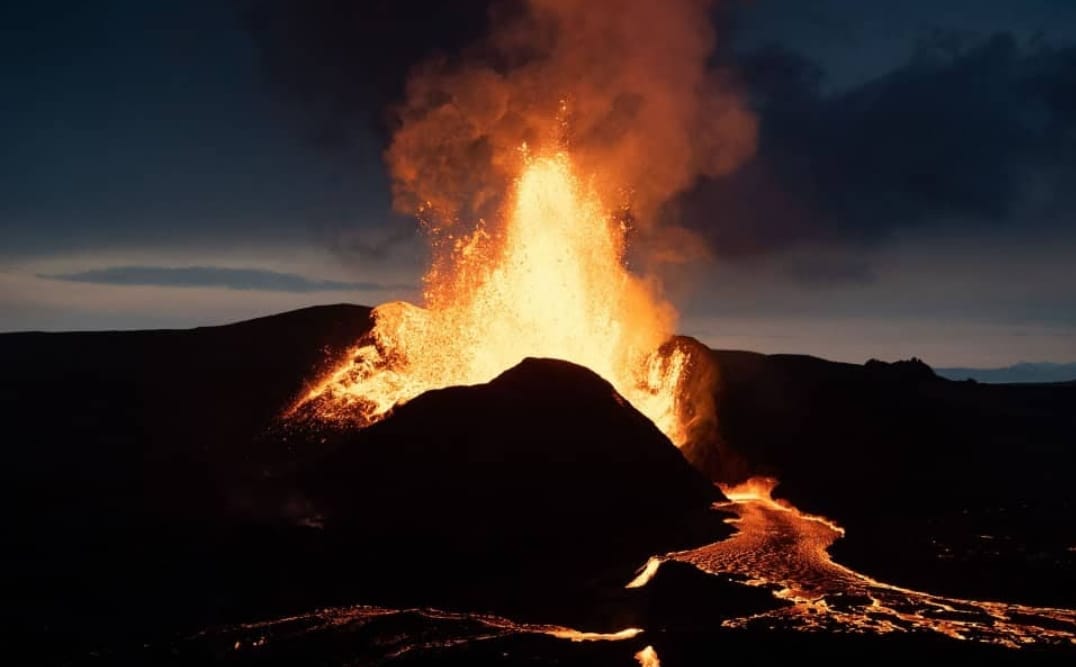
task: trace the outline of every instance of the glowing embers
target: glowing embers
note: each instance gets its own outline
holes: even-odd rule
[[[597,193],[577,176],[567,153],[558,152],[525,160],[500,228],[481,225],[466,235],[436,229],[435,261],[425,277],[425,309],[397,302],[380,306],[374,310],[374,327],[341,364],[320,381],[298,403],[290,413],[364,426],[380,419],[395,406],[433,388],[484,383],[528,357],[559,358],[585,366],[611,382],[618,391],[678,445],[686,441],[686,421],[680,386],[689,362],[687,353],[674,346],[661,347],[673,334],[676,314],[651,285],[629,272],[624,263],[626,227],[615,218]]]
[[[660,667],[661,664],[657,654],[653,647],[648,645],[634,655],[635,658],[641,667]]]

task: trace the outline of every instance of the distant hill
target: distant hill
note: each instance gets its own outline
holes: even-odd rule
[[[934,370],[938,375],[953,380],[963,380],[970,379],[986,383],[1048,383],[1076,381],[1076,363],[1058,363],[1042,362],[1038,363],[1022,362],[1007,367],[986,369],[966,368],[939,368]]]

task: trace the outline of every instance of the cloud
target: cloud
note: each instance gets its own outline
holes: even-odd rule
[[[310,137],[323,147],[333,149],[352,144],[362,131],[372,126],[385,130],[385,107],[401,98],[408,70],[434,52],[456,52],[486,32],[491,0],[455,0],[449,3],[435,0],[395,0],[391,2],[356,2],[349,0],[232,0],[259,53],[262,67]],[[370,123],[355,122],[365,117]]]
[[[732,176],[704,181],[666,210],[709,238],[716,255],[757,256],[808,242],[859,246],[880,242],[904,227],[945,227],[958,230],[1037,224],[1068,226],[1076,181],[1076,47],[1020,46],[1012,36],[1004,34],[973,43],[954,43],[951,34],[925,41],[906,65],[862,85],[829,95],[822,92],[823,70],[811,61],[777,46],[737,57],[742,79],[749,87],[761,120],[758,154]]]
[[[915,10],[903,17],[899,34],[868,52],[828,57],[826,66],[857,71],[856,77],[842,76],[783,46],[800,34],[802,21],[776,36],[776,46],[737,52],[735,31],[750,30],[732,12],[742,3],[719,3],[712,15],[722,52],[707,61],[713,71],[728,71],[747,90],[760,123],[756,155],[730,174],[704,180],[666,204],[661,215],[702,235],[717,258],[773,257],[788,249],[827,246],[855,250],[884,244],[904,229],[954,231],[959,235],[1008,230],[1028,238],[1030,225],[1072,227],[1069,213],[1076,204],[1076,54],[1064,30],[1053,42],[1018,40],[1036,20],[973,21],[973,30],[939,31],[908,46],[904,63],[882,75],[867,78],[873,70],[901,61],[901,50],[923,26],[942,22],[963,25],[959,16],[930,14],[936,21],[924,22]],[[270,78],[317,135],[341,146],[361,125],[355,117],[374,116],[386,140],[410,70],[436,53],[447,66],[492,54],[471,44],[491,26],[520,12],[525,3],[509,0],[461,0],[448,8],[431,0],[400,0],[394,3],[358,3],[341,0],[237,0]],[[835,271],[791,268],[822,283],[870,281],[870,266]],[[684,246],[681,235],[675,239],[636,239],[636,246]],[[1014,31],[985,38],[975,37],[996,23]],[[382,248],[356,245],[359,255],[381,256]],[[494,60],[493,70],[502,74],[518,62]],[[852,83],[835,88],[830,78]],[[630,160],[646,172],[646,161]],[[868,65],[845,63],[863,57]]]
[[[783,274],[800,284],[822,287],[842,284],[847,282],[870,283],[877,280],[876,272],[869,262],[861,257],[845,257],[813,254],[796,258],[784,263]]]
[[[420,235],[418,226],[408,221],[395,221],[391,224],[376,228],[343,227],[327,230],[326,238],[332,251],[344,259],[367,262],[401,261],[401,255],[407,255],[419,245]]]
[[[352,282],[329,280],[315,280],[296,274],[264,270],[198,266],[184,267],[117,266],[112,267],[60,274],[38,274],[40,278],[72,282],[130,286],[194,287],[213,287],[236,290],[302,293],[329,291],[368,291],[413,290],[414,285],[388,284],[377,282]]]

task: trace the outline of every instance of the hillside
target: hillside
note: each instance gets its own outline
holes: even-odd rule
[[[136,638],[155,628],[191,627],[356,599],[348,594],[370,583],[357,576],[351,589],[339,586],[341,571],[359,571],[346,530],[349,508],[410,489],[397,517],[421,518],[414,508],[435,504],[430,485],[392,482],[422,469],[422,449],[438,447],[440,423],[462,443],[478,432],[485,443],[468,457],[488,460],[496,442],[525,438],[529,458],[568,456],[610,428],[617,440],[638,439],[640,452],[660,449],[652,427],[610,402],[607,385],[588,373],[561,384],[583,393],[558,395],[556,375],[526,373],[528,390],[553,400],[544,410],[509,400],[484,420],[481,405],[494,404],[507,388],[470,401],[467,389],[438,392],[399,411],[403,418],[359,435],[281,431],[273,421],[311,379],[370,327],[369,308],[341,305],[306,309],[226,326],[176,331],[0,334],[0,416],[6,426],[6,460],[0,474],[9,520],[5,584],[12,593],[4,621],[34,637],[64,628],[94,642],[106,631]],[[885,581],[954,594],[1062,605],[1076,605],[1076,529],[1072,525],[1076,385],[990,385],[944,380],[920,362],[843,364],[802,356],[715,350],[719,435],[690,456],[712,480],[733,482],[755,474],[776,475],[780,492],[802,509],[830,516],[849,530],[833,549],[840,560]],[[702,502],[685,467],[662,453],[665,478],[649,486],[626,467],[607,480],[597,471],[608,452],[597,447],[573,480],[567,465],[535,473],[541,487],[566,490],[560,512],[581,509],[592,525],[618,505],[653,513],[653,527]],[[638,540],[619,518],[592,535],[561,533],[559,538],[617,544],[619,577],[641,553],[698,537],[715,526],[698,526]],[[442,491],[458,497],[471,475],[489,504],[499,475],[521,489],[531,479],[522,460],[497,459],[504,468],[492,477],[466,468]],[[422,548],[466,564],[469,553],[445,551],[452,542],[434,534]],[[358,493],[349,482],[361,470],[378,470],[369,489]],[[449,422],[458,402],[476,412],[468,425]],[[571,397],[584,400],[590,390],[597,404],[569,417]],[[406,436],[416,450],[399,461],[391,443]],[[138,610],[160,598],[170,603],[148,618]],[[344,446],[352,439],[376,444],[360,455]],[[464,502],[443,507],[461,517],[475,509]],[[533,519],[549,503],[518,506]],[[461,593],[448,585],[437,594],[447,601]],[[516,502],[541,497],[502,490]],[[576,425],[584,413],[595,418],[581,432]],[[651,500],[631,495],[635,487],[646,488]],[[479,551],[505,547],[477,541]],[[26,626],[32,618],[48,618],[45,625]]]
[[[276,420],[312,376],[369,327],[367,308],[340,306],[304,310],[228,326],[179,331],[0,335],[0,361],[9,370],[0,381],[0,412],[8,434],[8,460],[0,471],[5,507],[20,509],[8,519],[6,567],[0,581],[9,596],[4,621],[29,641],[47,642],[57,651],[104,643],[129,644],[228,623],[358,601],[401,607],[417,605],[609,624],[588,599],[621,592],[636,568],[652,554],[707,543],[731,532],[709,508],[721,495],[653,425],[589,370],[556,360],[527,360],[488,384],[428,392],[367,431],[315,429]]]

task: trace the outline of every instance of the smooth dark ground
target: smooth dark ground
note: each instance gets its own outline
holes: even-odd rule
[[[378,528],[384,535],[431,535],[430,543],[408,544],[401,538],[378,559],[355,558],[355,547],[369,537],[350,533],[347,527],[365,523],[348,509],[377,502],[392,490],[399,516],[421,521],[431,479],[392,477],[422,454],[421,435],[436,419],[474,403],[460,394],[439,406],[436,397],[412,403],[415,416],[362,433],[281,431],[273,421],[309,381],[369,327],[369,309],[344,305],[313,308],[228,326],[181,331],[0,335],[0,418],[5,424],[5,463],[0,469],[6,518],[3,545],[4,628],[21,644],[37,647],[42,662],[112,658],[149,641],[154,661],[203,661],[214,656],[166,652],[181,637],[205,628],[336,604],[391,600],[474,603],[509,612],[572,568],[567,557],[554,577],[533,576],[553,553],[595,553],[595,543],[618,544],[610,562],[587,562],[594,576],[576,576],[566,590],[586,592],[588,603],[550,593],[530,612],[536,621],[616,625],[639,622],[661,634],[649,638],[664,659],[680,655],[709,660],[762,643],[761,657],[784,651],[861,656],[872,653],[976,657],[991,649],[933,642],[811,637],[759,630],[714,634],[685,621],[725,612],[707,609],[705,586],[696,581],[655,586],[644,593],[611,593],[640,554],[716,533],[715,527],[684,519],[703,503],[689,470],[663,453],[651,425],[631,426],[634,412],[610,407],[602,384],[571,382],[594,390],[580,395],[556,391],[556,375],[526,379],[550,400],[594,400],[592,430],[617,426],[640,445],[634,460],[666,473],[654,503],[629,492],[639,481],[626,470],[604,477],[601,496],[581,493],[589,478],[569,479],[564,465],[530,476],[521,460],[498,460],[515,484],[549,478],[551,487],[568,489],[561,512],[575,505],[593,520],[617,504],[634,503],[632,514],[651,512],[651,527],[675,524],[665,535],[628,539],[626,522],[552,533],[562,541],[530,561],[518,555],[551,534],[533,523],[507,547],[477,530],[479,553],[515,553],[519,563],[534,568],[517,590],[499,590],[512,576],[473,566],[464,576],[488,576],[487,587],[404,590],[393,583],[414,553],[435,569],[439,557],[466,566],[468,552],[427,525]],[[961,596],[1076,607],[1076,524],[1071,521],[1076,425],[1076,385],[994,386],[941,380],[922,364],[838,364],[808,357],[717,351],[718,447],[696,460],[713,479],[731,482],[748,474],[776,474],[781,492],[801,508],[834,518],[849,530],[832,550],[840,561],[886,581]],[[509,664],[533,650],[535,664],[622,663],[626,645],[569,645],[546,638],[523,637],[475,645],[462,656],[475,664]],[[514,433],[545,441],[562,423],[504,411],[517,403],[510,400],[484,434],[476,455],[488,457],[493,442]],[[496,476],[468,471],[485,484],[480,506],[487,506]],[[402,458],[390,442],[404,435],[419,448]],[[381,454],[355,454],[350,439],[371,441]],[[356,489],[349,469],[381,471]],[[468,514],[476,505],[449,501],[443,511]],[[608,452],[596,447],[585,465],[593,471]],[[457,441],[470,431],[465,419],[449,428]],[[265,658],[297,659],[283,645]],[[437,661],[434,653],[407,658],[416,665]],[[334,653],[326,651],[306,664],[332,663]],[[459,498],[460,485],[449,484],[438,491]],[[311,517],[325,519],[322,530],[302,524]],[[442,468],[451,457],[415,462]],[[494,512],[482,519],[495,526],[506,514]],[[526,456],[538,459],[547,452],[534,446]],[[535,518],[542,504],[526,509]]]

